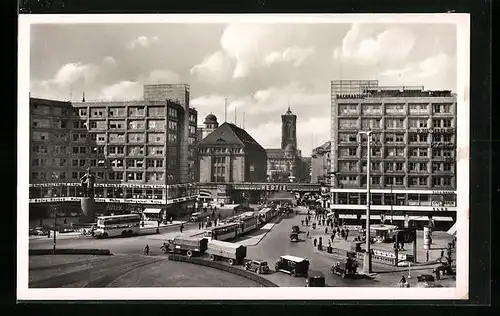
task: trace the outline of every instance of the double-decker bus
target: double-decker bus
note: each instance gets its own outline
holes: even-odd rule
[[[142,218],[140,214],[129,214],[125,215],[101,216],[97,218],[97,223],[96,227],[94,231],[94,237],[101,238],[120,236],[126,237],[131,236],[138,235],[140,231],[140,223]]]
[[[205,231],[205,235],[204,235],[209,241],[213,239],[222,241],[234,238],[238,236],[239,232],[239,223],[228,223],[230,224],[226,224],[214,227],[207,228]]]

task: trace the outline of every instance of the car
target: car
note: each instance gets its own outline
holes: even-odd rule
[[[323,273],[319,271],[310,271],[306,280],[306,287],[324,287],[326,286],[325,281],[325,277]]]
[[[309,269],[310,263],[308,259],[294,256],[290,255],[283,255],[275,262],[275,272],[282,272],[290,274],[292,276],[303,276],[307,277]]]
[[[246,271],[247,270],[252,271],[257,273],[258,274],[266,274],[270,272],[269,265],[268,267],[268,262],[263,260],[247,260],[244,266]]]
[[[37,228],[30,229],[30,230],[29,234],[32,235],[43,236],[48,235],[48,230],[43,227],[35,227]]]
[[[331,270],[332,274],[336,274],[341,276],[343,278],[347,277],[345,276],[355,277],[357,270],[358,265],[356,259],[351,258],[347,258],[337,262],[331,267]]]

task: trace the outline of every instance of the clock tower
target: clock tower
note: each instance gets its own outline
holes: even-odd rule
[[[287,111],[282,117],[282,130],[281,149],[285,149],[287,145],[291,144],[294,148],[298,148],[297,147],[296,126],[297,116],[292,113],[289,106]]]

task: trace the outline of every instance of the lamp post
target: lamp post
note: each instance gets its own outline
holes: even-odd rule
[[[366,200],[366,251],[364,257],[364,261],[363,268],[365,273],[371,273],[372,271],[371,251],[370,242],[370,208],[371,204],[370,191],[370,186],[371,182],[370,175],[370,170],[371,166],[370,164],[371,148],[370,144],[371,140],[372,131],[361,131],[363,132],[358,132],[358,134],[367,136],[367,178],[366,183],[367,181],[366,195],[367,193]]]

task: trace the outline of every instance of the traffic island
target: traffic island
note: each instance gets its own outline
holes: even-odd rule
[[[191,257],[191,258],[179,255],[169,254],[168,259],[173,261],[184,262],[204,266],[223,271],[233,274],[241,276],[264,286],[265,287],[279,287],[276,284],[262,277],[242,269],[232,266],[227,265],[217,262],[213,261],[209,261],[200,257]]]

